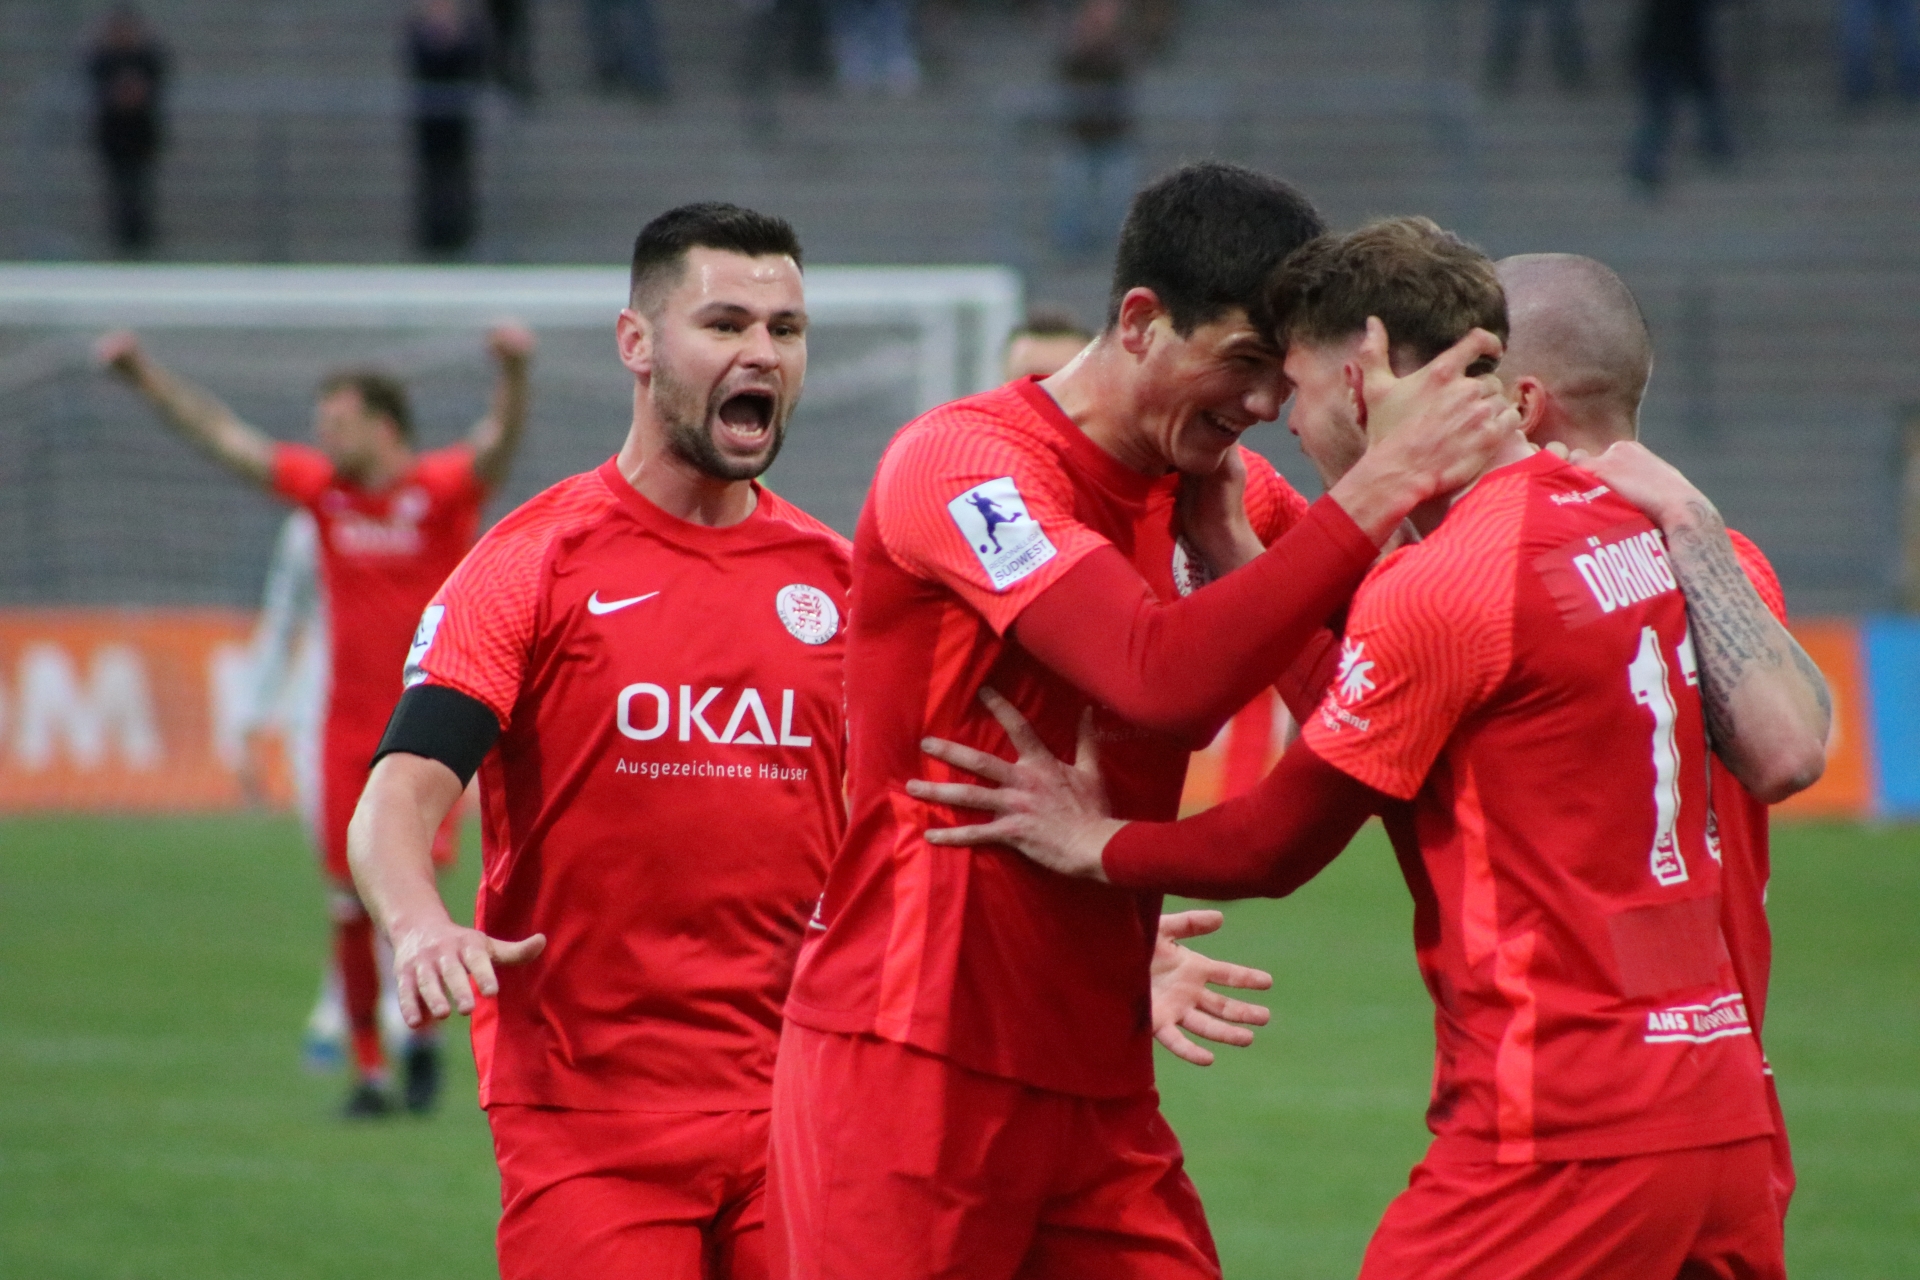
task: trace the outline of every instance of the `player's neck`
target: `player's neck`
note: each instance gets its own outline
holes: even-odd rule
[[[757,495],[751,480],[723,481],[701,472],[661,444],[647,442],[637,430],[632,432],[616,459],[616,467],[634,490],[668,515],[692,524],[718,528],[738,524],[752,514],[757,505]]]
[[[407,445],[396,443],[390,446],[377,449],[362,468],[345,474],[345,478],[356,487],[371,493],[381,492],[398,482],[411,468],[414,462],[414,453]]]
[[[1409,514],[1408,520],[1422,537],[1430,535],[1440,524],[1453,505],[1457,502],[1487,475],[1497,470],[1530,457],[1539,452],[1539,448],[1516,430],[1511,437],[1494,455],[1485,469],[1473,481],[1450,493],[1434,497],[1422,503]]]
[[[1132,384],[1122,363],[1127,356],[1108,335],[1102,335],[1086,352],[1063,371],[1039,383],[1088,439],[1124,466],[1145,475],[1160,476],[1172,466],[1140,425],[1141,415],[1135,412]]]

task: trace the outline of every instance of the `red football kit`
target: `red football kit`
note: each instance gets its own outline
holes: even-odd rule
[[[1756,1038],[1762,1038],[1772,957],[1771,930],[1765,908],[1770,875],[1769,807],[1746,790],[1716,756],[1713,761],[1711,779],[1713,806],[1722,858],[1722,926]],[[1728,530],[1739,562],[1766,606],[1784,626],[1787,621],[1784,594],[1774,570],[1760,549],[1742,534]],[[1796,1183],[1788,1136],[1772,1070],[1768,1065],[1765,1083],[1774,1120],[1772,1184],[1783,1219]]]
[[[402,688],[399,676],[420,611],[474,543],[486,491],[474,470],[472,448],[462,444],[418,455],[409,470],[383,490],[369,492],[343,480],[325,454],[309,446],[281,443],[274,450],[271,482],[274,493],[312,513],[317,525],[330,661],[321,750],[319,829],[324,866],[337,881],[350,883],[345,836],[382,735]],[[436,839],[436,859],[451,860],[453,823],[447,824]]]
[[[1408,1191],[1389,1208],[1362,1270],[1367,1278],[1551,1274],[1620,1276],[1777,1273],[1781,1238],[1764,1177],[1771,1117],[1740,983],[1721,940],[1721,870],[1708,837],[1707,747],[1685,605],[1657,534],[1640,513],[1585,473],[1543,452],[1482,477],[1427,540],[1387,557],[1356,595],[1335,680],[1288,761],[1254,794],[1172,829],[1133,824],[1110,840],[1104,861],[1115,883],[1206,891],[1292,888],[1332,855],[1316,849],[1302,870],[1275,879],[1274,868],[1305,849],[1268,845],[1263,878],[1220,873],[1259,837],[1253,814],[1285,828],[1279,810],[1304,804],[1290,781],[1322,771],[1381,807],[1414,898],[1417,959],[1436,1008],[1436,1070],[1428,1123],[1437,1138]],[[1705,1148],[1723,1153],[1677,1174],[1643,1157]],[[1606,1206],[1598,1226],[1557,1208],[1556,1195]],[[1505,1229],[1538,1207],[1528,1232]],[[1738,1175],[1750,1181],[1730,1190],[1715,1180]],[[1654,1225],[1685,1220],[1686,1233]]]
[[[505,1276],[665,1274],[664,1258],[719,1252],[735,1259],[726,1275],[759,1276],[766,1117],[782,1008],[801,938],[843,825],[842,638],[849,570],[846,540],[762,487],[747,519],[720,529],[679,521],[639,495],[611,462],[556,485],[506,517],[476,546],[425,611],[408,660],[409,684],[443,686],[485,706],[502,732],[480,766],[484,863],[475,927],[505,939],[545,933],[546,951],[525,966],[501,968],[498,999],[482,1001],[472,1020],[481,1103],[489,1109],[502,1173],[501,1265]],[[623,1112],[601,1124],[579,1112]]]
[[[1191,562],[1175,536],[1177,476],[1149,477],[1126,468],[1085,436],[1035,381],[1024,380],[938,408],[902,429],[885,454],[854,540],[854,608],[848,647],[849,831],[830,873],[818,923],[796,976],[775,1089],[773,1249],[788,1248],[792,1276],[1013,1275],[1023,1259],[1050,1258],[1048,1275],[1217,1275],[1212,1246],[1173,1141],[1153,1104],[1149,976],[1160,898],[1053,875],[1004,850],[935,849],[922,833],[961,821],[956,811],[909,798],[906,779],[953,776],[918,749],[930,734],[1007,755],[1006,735],[976,698],[983,685],[1003,693],[1056,751],[1070,752],[1083,711],[1091,705],[1108,792],[1122,816],[1166,819],[1176,813],[1191,742],[1129,722],[1033,656],[1010,632],[1037,599],[1104,554],[1124,571],[1119,590],[1149,603],[1178,601],[1194,584]],[[1345,599],[1376,551],[1334,504],[1308,505],[1263,461],[1248,453],[1248,513],[1264,542],[1288,532],[1338,548],[1335,599]],[[1068,1146],[1101,1137],[1075,1164],[1007,1138],[1035,1093],[1070,1112],[1033,1123]],[[1073,1206],[1095,1201],[1129,1206],[1092,1238]],[[1141,1195],[1116,1195],[1127,1168],[1159,1170]],[[1085,635],[1083,648],[1126,647],[1126,635]],[[1209,712],[1223,719],[1248,698],[1259,680]],[[1232,588],[1231,579],[1180,604],[1188,606]],[[1066,1261],[1073,1239],[1089,1250],[1079,1265]]]

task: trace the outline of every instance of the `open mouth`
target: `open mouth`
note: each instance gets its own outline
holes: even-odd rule
[[[736,393],[725,400],[719,408],[718,417],[728,437],[740,447],[751,449],[761,447],[770,438],[775,410],[775,398],[769,391],[749,390]]]
[[[1242,430],[1229,423],[1224,419],[1213,413],[1204,411],[1199,415],[1211,429],[1222,436],[1224,440],[1230,443],[1238,440]]]

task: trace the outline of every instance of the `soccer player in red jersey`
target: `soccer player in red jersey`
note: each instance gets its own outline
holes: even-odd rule
[[[1262,304],[1268,272],[1321,226],[1305,199],[1279,182],[1229,165],[1197,164],[1168,175],[1137,197],[1123,234],[1106,331],[1062,372],[950,403],[905,426],[886,451],[855,536],[848,659],[849,824],[795,978],[775,1077],[770,1222],[775,1272],[795,1277],[1218,1276],[1210,1233],[1154,1093],[1149,975],[1159,897],[1064,880],[999,853],[963,854],[929,847],[920,833],[951,818],[905,794],[929,733],[994,748],[1004,737],[974,696],[986,682],[1006,691],[1053,743],[1070,742],[1083,714],[1091,714],[1117,805],[1132,817],[1174,817],[1190,748],[1297,661],[1409,510],[1475,473],[1508,426],[1494,380],[1462,377],[1466,365],[1499,351],[1492,336],[1478,333],[1393,389],[1373,422],[1380,440],[1326,499],[1309,509],[1265,464],[1235,449],[1243,430],[1278,413],[1287,388]],[[1273,549],[1210,587],[1177,505],[1182,474],[1212,479],[1197,503]],[[1245,501],[1220,504],[1220,494],[1245,470]]]
[[[502,1179],[499,1262],[504,1277],[763,1277],[761,1207],[768,1101],[782,1002],[826,865],[843,827],[842,664],[849,574],[847,541],[755,481],[777,455],[806,370],[806,319],[797,240],[785,221],[724,204],[676,208],[647,225],[635,243],[630,304],[617,321],[619,358],[635,378],[632,422],[622,449],[601,467],[558,483],[499,522],[447,582],[419,622],[403,694],[354,824],[352,861],[368,900],[393,942],[402,1009],[410,1023],[472,1012],[476,1060]],[[429,834],[480,770],[485,870],[473,930],[455,926],[437,895],[427,853]]]
[[[314,412],[316,447],[280,442],[244,422],[213,396],[166,369],[129,331],[104,335],[95,352],[104,365],[139,391],[174,429],[231,471],[312,514],[317,523],[329,664],[320,756],[319,853],[330,887],[330,911],[355,1060],[356,1080],[345,1105],[348,1116],[376,1116],[391,1111],[387,1068],[377,1020],[380,981],[371,922],[354,891],[347,860],[347,828],[382,731],[400,694],[399,671],[420,610],[474,542],[486,495],[504,480],[525,422],[533,334],[517,324],[502,324],[487,335],[497,374],[491,408],[459,446],[416,452],[408,400],[400,382],[371,370],[344,370],[324,379]],[[406,1103],[414,1112],[431,1109],[439,1080],[437,1045],[431,1033],[414,1037],[406,1052]],[[441,864],[453,861],[456,831],[451,821],[437,837]]]
[[[1722,926],[1756,1040],[1762,1043],[1772,947],[1765,905],[1770,863],[1767,805],[1811,781],[1786,772],[1807,736],[1823,737],[1831,719],[1831,699],[1819,670],[1785,631],[1784,594],[1769,562],[1754,542],[1728,529],[1729,549],[1719,549],[1712,534],[1718,519],[1710,503],[1642,449],[1608,450],[1637,440],[1639,409],[1654,364],[1651,340],[1640,309],[1624,282],[1603,264],[1577,255],[1537,254],[1511,257],[1496,264],[1508,301],[1512,334],[1498,374],[1518,399],[1526,434],[1537,443],[1559,442],[1643,509],[1673,511],[1674,562],[1690,604],[1711,603],[1714,578],[1730,579],[1729,551],[1779,627],[1744,627],[1717,651],[1755,664],[1764,678],[1726,681],[1743,699],[1771,698],[1774,707],[1743,705],[1728,699],[1706,705],[1715,749],[1710,787],[1722,865]],[[1784,1217],[1796,1178],[1771,1066],[1765,1082],[1774,1119],[1773,1187]],[[1704,521],[1704,536],[1680,531]],[[1785,733],[1776,724],[1782,713],[1788,721]]]
[[[1323,868],[1370,813],[1383,814],[1415,901],[1415,950],[1436,1006],[1437,1068],[1428,1120],[1437,1140],[1377,1230],[1361,1272],[1365,1280],[1533,1275],[1604,1277],[1784,1275],[1779,1218],[1768,1188],[1770,1115],[1739,979],[1720,942],[1721,876],[1709,836],[1703,670],[1672,556],[1648,517],[1592,476],[1514,434],[1483,476],[1415,516],[1427,537],[1386,557],[1354,597],[1336,679],[1275,772],[1250,795],[1177,825],[1104,818],[1091,734],[1075,767],[1063,767],[1004,700],[989,699],[1022,753],[1016,764],[958,743],[929,743],[935,757],[1004,787],[914,781],[907,790],[922,801],[988,812],[990,822],[927,835],[937,845],[1002,842],[1055,870],[1111,885],[1218,897],[1288,893]],[[1490,262],[1422,219],[1401,219],[1309,245],[1278,275],[1273,305],[1296,390],[1295,424],[1308,448],[1337,419],[1364,425],[1385,369],[1367,344],[1384,321],[1393,364],[1410,365],[1471,326],[1504,330],[1504,301]],[[1730,607],[1747,621],[1759,602],[1731,593]],[[1816,742],[1794,772],[1817,776]]]

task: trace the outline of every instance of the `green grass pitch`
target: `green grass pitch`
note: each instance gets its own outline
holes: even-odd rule
[[[293,822],[278,818],[0,819],[0,1275],[34,1280],[390,1276],[419,1280],[490,1275],[497,1185],[462,1037],[455,1033],[448,1103],[435,1117],[349,1126],[333,1117],[344,1084],[300,1071],[297,1044],[326,939],[317,880]],[[1426,1143],[1420,1119],[1429,1071],[1429,1013],[1410,958],[1408,899],[1376,830],[1291,902],[1235,905],[1215,953],[1273,969],[1275,1020],[1258,1045],[1202,1071],[1161,1056],[1165,1108],[1185,1142],[1231,1277],[1351,1276],[1374,1220]],[[1773,906],[1779,949],[1769,1036],[1803,1179],[1788,1230],[1795,1276],[1887,1280],[1920,1275],[1920,829],[1788,826],[1778,831]],[[469,904],[476,870],[471,842],[448,896]]]

